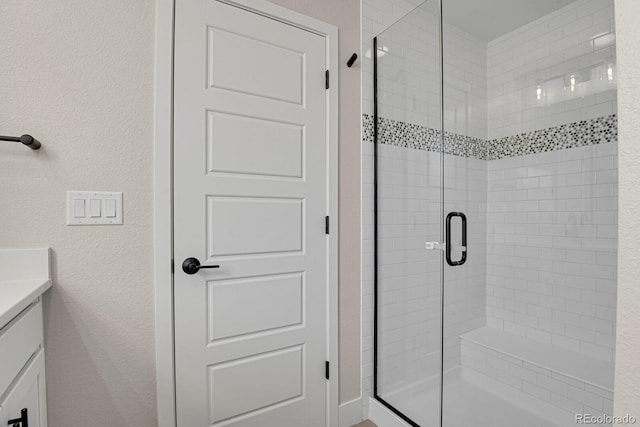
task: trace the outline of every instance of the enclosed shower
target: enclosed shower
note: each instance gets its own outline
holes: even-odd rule
[[[363,0],[363,30],[371,32],[365,47],[365,79],[363,127],[364,239],[363,362],[365,391],[371,394],[363,410],[381,427],[402,426],[563,427],[583,424],[611,425],[615,344],[617,227],[617,162],[616,69],[613,0],[425,0]]]

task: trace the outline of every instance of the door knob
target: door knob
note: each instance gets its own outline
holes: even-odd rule
[[[198,259],[193,257],[189,257],[183,261],[182,266],[183,271],[187,274],[193,274],[197,273],[201,269],[221,268],[219,265],[204,265],[206,266],[201,265]]]

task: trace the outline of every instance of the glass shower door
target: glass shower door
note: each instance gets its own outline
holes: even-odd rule
[[[566,0],[551,2],[497,2],[493,0],[443,0],[442,40],[443,46],[444,200],[446,239],[451,252],[443,271],[443,377],[442,426],[521,427],[566,427],[584,424],[608,426],[607,417],[612,416],[616,297],[617,203],[617,137],[614,9],[612,1]]]
[[[510,4],[488,0],[427,0],[376,37],[371,54],[375,65],[375,114],[365,117],[365,133],[373,143],[362,147],[374,166],[371,206],[374,225],[374,397],[411,426],[566,427],[584,423],[605,426],[612,412],[615,345],[617,233],[617,145],[615,31],[612,0],[564,0]]]
[[[375,254],[374,393],[377,400],[412,426],[440,426],[442,330],[441,319],[442,312],[443,214],[442,163],[443,159],[441,102],[440,19],[439,1],[431,0],[419,6],[374,39],[375,108],[374,117],[369,117],[365,132],[372,132],[374,144],[364,146],[373,157],[375,171],[374,192]]]

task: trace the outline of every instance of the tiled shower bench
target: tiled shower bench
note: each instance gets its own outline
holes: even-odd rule
[[[589,414],[597,417],[611,415],[613,411],[613,392],[614,364],[594,357],[490,327],[483,327],[461,335],[461,354],[462,374],[464,379],[486,389],[515,404],[529,410],[559,426],[576,426],[576,414]]]

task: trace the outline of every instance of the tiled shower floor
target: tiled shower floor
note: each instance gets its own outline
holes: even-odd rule
[[[443,426],[450,427],[558,427],[562,424],[554,424],[543,418],[495,395],[489,391],[465,381],[459,377],[449,379],[445,385],[445,401],[443,419]],[[422,427],[431,427],[439,425],[438,414],[439,397],[437,387],[430,387],[426,385],[411,388],[387,397],[387,401],[393,404]]]

